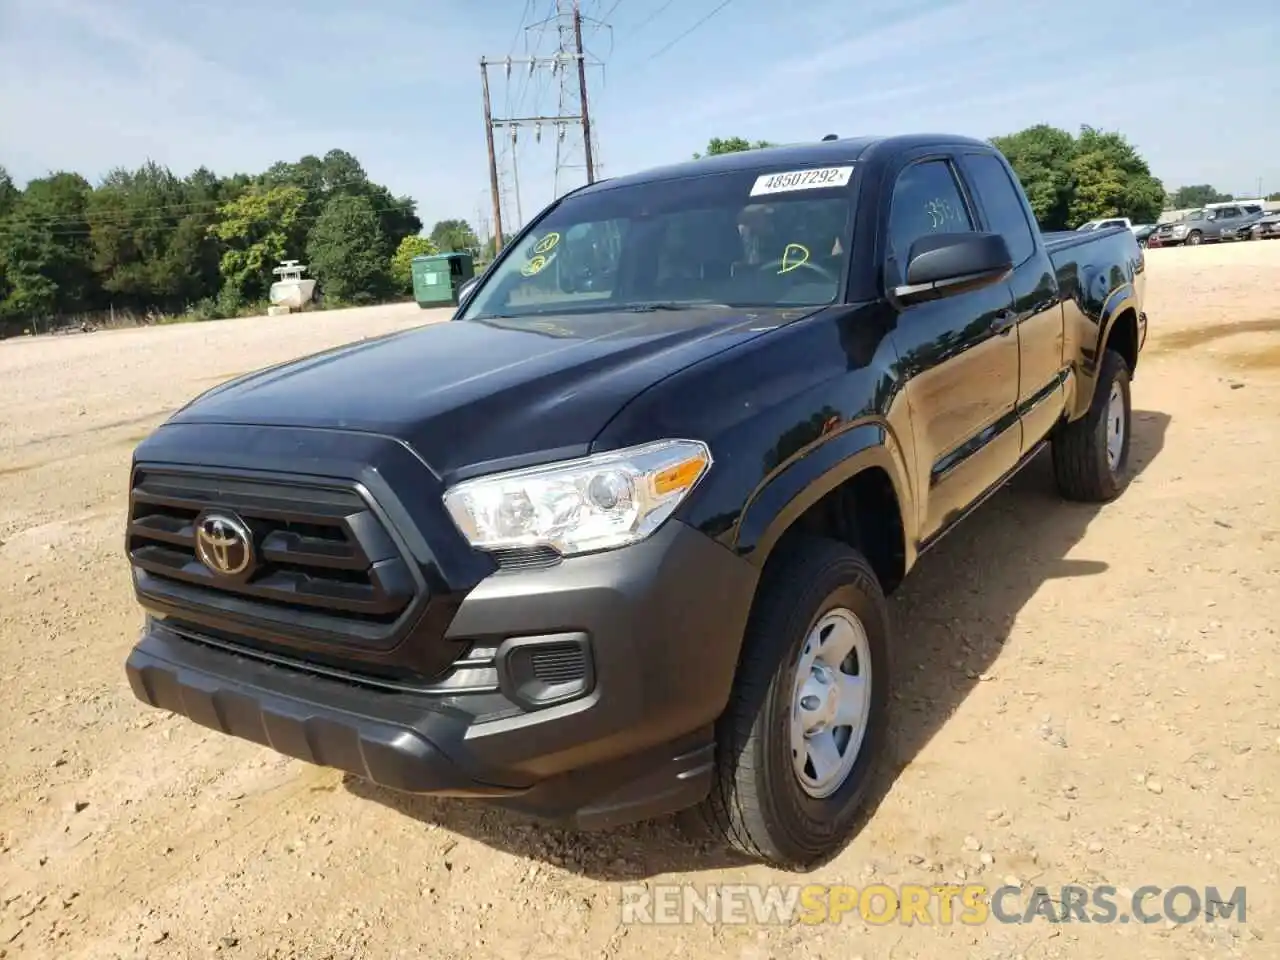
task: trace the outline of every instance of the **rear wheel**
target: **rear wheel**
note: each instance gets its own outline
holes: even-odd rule
[[[836,855],[857,831],[857,820],[885,748],[888,722],[889,624],[887,606],[877,578],[862,554],[836,541],[806,537],[780,549],[786,551],[770,561],[751,616],[730,702],[718,726],[716,781],[701,810],[708,827],[725,844],[746,855],[784,869],[807,871]]]
[[[1066,499],[1089,502],[1105,502],[1117,496],[1123,489],[1130,446],[1131,402],[1129,367],[1117,351],[1108,348],[1104,353],[1090,409],[1083,418],[1063,425],[1052,441],[1052,456],[1056,482],[1060,492]]]

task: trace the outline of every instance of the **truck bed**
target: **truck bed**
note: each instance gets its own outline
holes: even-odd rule
[[[1110,227],[1103,229],[1085,232],[1073,231],[1042,231],[1041,235],[1049,253],[1069,248],[1092,239],[1124,233],[1132,233],[1126,227]]]

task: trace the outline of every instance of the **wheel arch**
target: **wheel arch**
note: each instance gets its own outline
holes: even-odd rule
[[[886,594],[896,588],[915,561],[915,524],[905,461],[890,429],[882,422],[867,422],[828,436],[772,473],[750,498],[738,524],[735,549],[763,569],[785,539],[802,534],[829,536],[859,549],[873,567]]]
[[[1117,287],[1107,296],[1098,315],[1096,340],[1089,347],[1082,343],[1083,361],[1079,366],[1078,384],[1071,407],[1070,420],[1074,421],[1087,413],[1097,387],[1103,355],[1108,348],[1114,346],[1125,360],[1132,378],[1135,371],[1141,346],[1138,321],[1139,310],[1136,290],[1130,282]]]

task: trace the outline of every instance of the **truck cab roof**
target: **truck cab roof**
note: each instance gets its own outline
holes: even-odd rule
[[[906,135],[856,137],[810,143],[800,143],[721,154],[644,170],[636,173],[599,181],[574,192],[580,194],[630,185],[716,173],[731,173],[771,167],[799,167],[854,163],[868,158],[871,154],[892,153],[902,150],[939,145],[968,146],[994,150],[990,144],[979,139],[947,134],[912,134]]]

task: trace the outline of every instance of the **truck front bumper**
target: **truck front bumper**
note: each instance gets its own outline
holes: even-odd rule
[[[702,800],[711,784],[715,721],[727,702],[757,577],[755,567],[706,536],[673,520],[647,540],[620,550],[566,559],[548,568],[498,572],[482,581],[462,602],[448,630],[475,682],[468,686],[393,689],[347,676],[324,675],[296,662],[280,662],[193,631],[179,623],[151,616],[125,667],[137,698],[219,731],[312,763],[338,769],[391,789],[415,793],[488,798],[525,812],[585,828],[607,827],[672,812]]]

